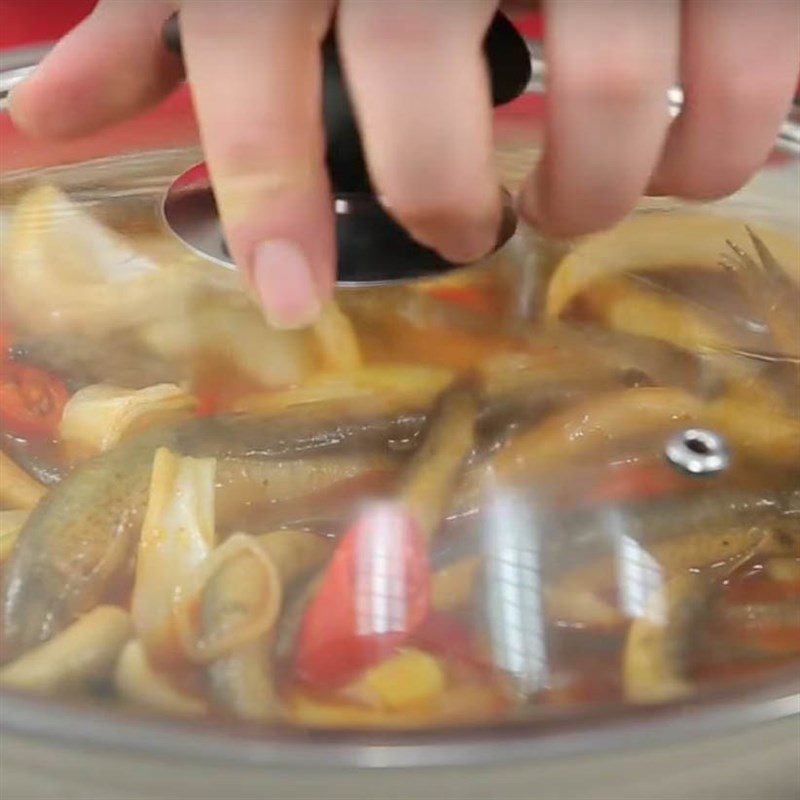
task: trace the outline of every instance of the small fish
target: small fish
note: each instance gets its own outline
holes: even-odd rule
[[[101,338],[75,334],[59,334],[26,337],[14,342],[13,356],[18,360],[38,366],[62,377],[73,391],[90,384],[106,383],[125,388],[138,389],[162,383],[178,383],[187,376],[187,369],[158,358],[129,334],[117,333]]]
[[[217,707],[242,719],[274,720],[279,717],[280,707],[276,685],[273,654],[274,632],[272,626],[259,631],[251,626],[263,613],[264,606],[274,603],[276,611],[280,612],[284,595],[298,580],[319,567],[330,554],[333,546],[331,542],[311,532],[283,530],[272,532],[252,540],[264,553],[261,565],[253,552],[244,550],[229,558],[213,573],[203,589],[200,618],[201,636],[212,647],[216,646],[218,653],[207,665],[208,682]],[[248,624],[253,630],[247,635]]]
[[[83,463],[46,495],[28,518],[4,573],[0,595],[2,630],[1,650],[3,661],[47,640],[81,614],[99,603],[113,584],[130,570],[145,508],[155,449],[165,446],[177,454],[198,457],[216,457],[225,473],[225,459],[245,459],[259,464],[255,470],[267,495],[271,484],[281,487],[284,497],[302,495],[304,481],[308,490],[375,468],[375,454],[392,455],[388,441],[413,441],[425,418],[416,414],[381,419],[356,415],[338,406],[327,404],[319,410],[300,409],[275,418],[244,415],[225,415],[188,421],[173,427],[153,430]],[[286,462],[305,463],[307,470],[293,470],[294,480],[287,486]]]
[[[771,552],[776,546],[775,537],[786,521],[800,518],[800,490],[755,492],[722,490],[684,495],[628,508],[618,515],[600,509],[568,522],[553,536],[548,537],[550,544],[548,558],[564,567],[564,559],[587,543],[610,541],[612,549],[621,540],[639,544],[652,560],[653,566],[667,576],[702,568],[723,569],[756,551]],[[566,624],[612,629],[625,621],[625,613],[612,598],[621,586],[623,564],[612,554],[583,565],[576,565],[547,587],[548,615]]]
[[[800,356],[800,291],[784,270],[761,238],[748,227],[748,233],[757,256],[757,261],[743,248],[729,240],[726,243],[731,253],[722,256],[721,263],[725,269],[733,273],[746,297],[758,307],[768,327],[780,354],[789,358]]]

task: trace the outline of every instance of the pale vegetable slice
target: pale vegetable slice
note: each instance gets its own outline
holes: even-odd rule
[[[286,590],[298,579],[320,565],[329,555],[333,546],[331,542],[311,532],[282,530],[254,538],[235,535],[240,542],[212,572],[202,589],[201,636],[197,643],[202,661],[208,661],[208,675],[212,694],[217,705],[242,719],[273,720],[280,717],[281,708],[277,693],[273,662],[274,625]]]
[[[627,637],[623,658],[623,689],[626,700],[633,703],[660,703],[677,700],[690,694],[693,686],[686,676],[687,659],[694,633],[709,602],[714,587],[706,576],[689,573],[676,576],[667,582],[664,588],[653,593],[648,604],[647,612],[632,623]]]
[[[117,330],[144,323],[158,316],[185,313],[185,303],[195,280],[191,273],[175,264],[166,269],[136,250],[128,240],[99,223],[80,205],[52,186],[40,186],[30,190],[17,203],[9,234],[8,255],[3,266],[4,301],[13,314],[16,330],[39,333],[79,332],[97,338]]]
[[[29,514],[29,510],[8,510],[4,511],[0,511],[0,565],[6,560],[12,551],[18,536]]]
[[[197,403],[193,396],[174,384],[161,384],[137,390],[126,389],[103,384],[96,384],[84,388],[75,393],[65,406],[59,429],[60,438],[63,442],[75,444],[91,452],[101,452],[114,446],[125,437],[153,427],[177,423],[192,416]]]
[[[353,703],[341,702],[327,702],[299,693],[290,697],[286,707],[287,716],[294,724],[313,728],[396,729],[468,724],[495,719],[508,708],[508,703],[498,690],[488,682],[476,680],[448,687],[429,702],[420,706],[394,709],[373,708]]]
[[[278,392],[251,395],[243,398],[235,404],[235,410],[256,413],[275,413],[306,404],[334,401],[374,401],[378,407],[391,411],[394,407],[404,407],[414,403],[423,408],[432,403],[435,397],[452,381],[454,373],[447,368],[397,364],[385,364],[364,367],[341,373],[322,373],[309,378],[299,387]]]
[[[201,368],[210,359],[221,364],[229,364],[252,381],[265,387],[278,388],[302,382],[311,373],[313,366],[313,350],[311,338],[306,332],[276,330],[269,327],[251,300],[242,292],[204,292],[189,307],[185,313],[162,315],[138,329],[139,339],[146,348],[165,359],[174,362],[197,361]]]
[[[180,607],[192,600],[187,595],[187,587],[195,572],[215,545],[214,494],[215,458],[198,459],[178,456],[163,447],[155,453],[148,502],[138,550],[135,581],[132,597],[132,614],[137,634],[153,663],[170,663],[180,658],[175,619]]]
[[[574,247],[558,265],[548,288],[546,312],[549,317],[558,317],[573,299],[600,279],[642,270],[691,269],[721,270],[720,257],[728,239],[742,246],[748,245],[749,239],[744,223],[738,220],[713,215],[652,212],[633,216],[610,230],[587,238]],[[797,242],[779,232],[759,227],[754,229],[795,283],[800,283],[800,248]]]
[[[115,687],[120,697],[135,705],[169,715],[188,717],[197,717],[205,715],[208,711],[207,704],[201,698],[181,692],[170,684],[165,677],[154,670],[140,641],[134,640],[127,643],[122,652],[116,667],[114,678]]]
[[[396,654],[369,670],[353,685],[343,690],[344,696],[360,701],[365,705],[392,711],[423,706],[444,692],[446,688],[446,678],[444,670],[438,659],[429,653],[413,648],[404,648]]]
[[[0,450],[0,504],[5,507],[13,509],[32,509],[46,493],[47,489],[16,464],[4,451]]]
[[[319,319],[312,329],[322,357],[323,370],[327,372],[335,372],[350,371],[362,366],[363,358],[357,336],[350,320],[335,301],[330,301],[323,309]]]
[[[457,609],[466,605],[472,597],[482,564],[482,559],[477,556],[468,556],[440,569],[433,575],[431,583],[431,606],[438,611],[449,611]]]
[[[95,280],[122,280],[151,272],[158,269],[157,263],[146,256],[137,254],[126,239],[98,221],[82,206],[53,185],[41,185],[28,191],[16,204],[12,235],[20,236],[27,244],[37,244],[42,255],[57,263],[59,271],[65,278],[87,278]],[[21,241],[12,242],[12,246],[20,246]]]
[[[132,625],[129,615],[117,606],[98,606],[79,619],[51,640],[27,652],[0,671],[0,683],[5,687],[38,693],[51,694],[79,687],[89,681],[102,678],[111,673],[119,653],[132,634]]]
[[[313,368],[313,355],[310,337],[306,332],[277,330],[267,325],[261,312],[246,295],[231,295],[210,299],[192,311],[190,319],[200,352],[210,353],[230,361],[245,375],[265,387],[280,387],[297,384],[308,378]]]
[[[624,278],[601,281],[582,295],[581,306],[591,313],[594,319],[611,329],[640,336],[656,338],[690,350],[729,350],[738,343],[712,322],[711,314],[700,312],[680,296],[669,296],[638,287]]]

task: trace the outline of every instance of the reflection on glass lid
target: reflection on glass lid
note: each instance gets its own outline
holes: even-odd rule
[[[483,265],[412,285],[348,289],[304,332],[271,331],[231,271],[217,269],[181,246],[162,227],[158,206],[164,183],[149,176],[154,160],[131,161],[118,188],[90,164],[61,172],[53,184],[23,175],[3,179],[0,533],[3,685],[7,690],[82,697],[182,717],[243,719],[271,725],[399,729],[543,719],[601,707],[671,702],[795,667],[800,654],[800,252],[796,241],[775,228],[706,212],[650,211],[575,244],[538,241],[524,230]]]

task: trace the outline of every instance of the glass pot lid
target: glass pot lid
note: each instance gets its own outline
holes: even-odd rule
[[[180,98],[137,124],[152,146],[144,150],[125,145],[126,127],[63,151],[36,152],[7,127],[11,166],[1,181],[3,342],[1,512],[3,692],[114,709],[114,714],[153,714],[218,727],[245,720],[259,736],[309,728],[404,732],[511,725],[523,731],[641,708],[661,708],[790,693],[800,657],[800,504],[798,156],[783,143],[753,183],[729,201],[693,207],[653,200],[612,230],[574,242],[544,240],[523,227],[484,263],[408,284],[342,289],[314,328],[299,332],[271,331],[233,273],[201,258],[166,231],[159,208],[167,185],[198,158]],[[528,95],[497,116],[498,166],[509,191],[537,155],[538,99]]]

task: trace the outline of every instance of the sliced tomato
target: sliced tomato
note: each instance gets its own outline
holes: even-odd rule
[[[430,603],[430,578],[427,545],[410,515],[397,505],[383,503],[366,510],[338,544],[321,585],[302,622],[295,655],[295,679],[315,689],[330,690],[343,686],[369,667],[384,659],[410,639],[428,615]]]
[[[65,384],[58,377],[36,367],[5,360],[0,368],[0,419],[4,428],[13,434],[25,437],[50,437],[56,434],[69,394]]]

